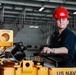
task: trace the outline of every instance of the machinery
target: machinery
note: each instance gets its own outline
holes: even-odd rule
[[[10,51],[6,51],[5,56],[6,54],[7,60],[4,61],[2,65],[0,62],[0,75],[76,75],[76,67],[69,68],[65,67],[67,68],[61,68],[57,67],[53,68],[51,67],[47,67],[43,66],[40,62],[40,59],[38,55],[36,56],[35,54],[35,59],[37,62],[38,63],[33,63],[35,62],[31,60],[27,60],[25,59],[26,55],[24,52],[24,51],[26,48],[27,47],[23,45],[22,42],[20,42],[16,44],[14,48]],[[0,30],[0,50],[3,50],[1,53],[3,54],[3,51],[5,51],[5,48],[7,48],[11,46],[13,46],[13,31],[11,30]],[[10,58],[10,57],[15,58],[15,61],[11,61]],[[0,61],[3,59],[2,56]]]

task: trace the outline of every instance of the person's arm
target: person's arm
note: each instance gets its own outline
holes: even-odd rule
[[[68,49],[66,47],[54,48],[44,47],[42,51],[40,52],[43,53],[48,53],[61,54],[68,54]]]

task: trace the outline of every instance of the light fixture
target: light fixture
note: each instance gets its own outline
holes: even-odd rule
[[[30,26],[30,28],[39,28],[39,26]]]
[[[41,11],[45,8],[43,7],[42,7],[38,10]]]
[[[73,12],[73,14],[76,14],[76,12]]]
[[[34,28],[39,28],[39,26],[34,26]]]
[[[30,28],[33,28],[33,26],[30,26]]]

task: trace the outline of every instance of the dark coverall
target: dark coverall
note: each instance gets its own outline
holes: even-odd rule
[[[51,43],[51,48],[53,48],[66,47],[68,50],[68,54],[63,54],[59,57],[63,60],[58,63],[58,67],[74,67],[75,65],[74,57],[75,55],[75,50],[76,38],[75,34],[70,30],[67,28],[65,29],[64,29],[62,33],[59,35],[58,31],[56,34],[56,32],[52,35],[50,45]]]

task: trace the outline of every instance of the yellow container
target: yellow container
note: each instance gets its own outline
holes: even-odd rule
[[[22,68],[20,67],[16,68],[15,67],[15,71],[14,75],[22,75]]]
[[[38,75],[48,75],[48,67],[44,67],[41,65],[39,64],[41,63],[37,63],[37,67],[36,65],[38,71]]]
[[[0,67],[0,75],[14,75],[14,68],[12,67]]]
[[[25,72],[21,74],[23,75],[38,75],[37,68],[35,67],[33,67],[31,72]]]
[[[34,64],[32,60],[26,60],[24,61],[23,62],[23,73],[24,73],[28,72],[26,73],[30,72],[29,73],[33,71]]]
[[[38,70],[38,75],[48,75],[48,68],[46,67],[39,67]]]
[[[34,62],[31,60],[26,60],[24,61],[23,62],[23,66],[22,75],[37,75],[37,67],[34,66]]]

